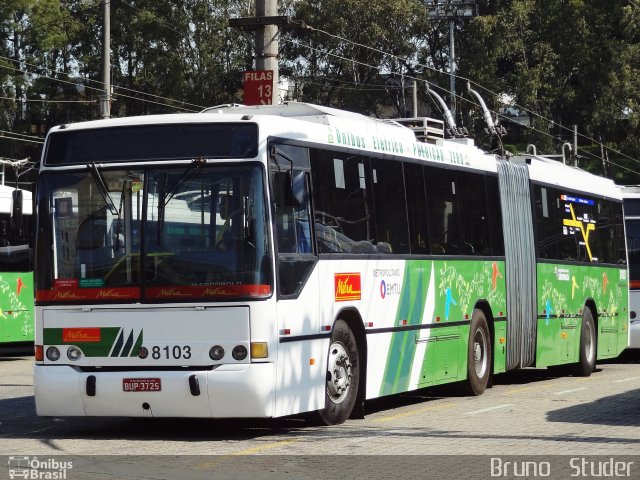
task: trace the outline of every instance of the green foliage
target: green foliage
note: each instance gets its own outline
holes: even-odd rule
[[[509,132],[503,141],[522,151],[531,142],[543,153],[558,153],[563,142],[570,141],[572,125],[578,125],[582,167],[601,173],[600,146],[589,139],[601,140],[608,148],[608,171],[618,182],[640,183],[640,102],[640,1],[622,0],[478,0],[480,16],[455,22],[456,58],[460,77],[471,79],[492,110],[498,110],[500,97],[506,94],[530,114],[531,130],[503,121]],[[414,77],[431,82],[445,98],[449,87],[449,20],[430,19],[423,3],[413,0],[282,0],[279,10],[315,28],[283,30],[279,38],[281,75],[296,86],[295,99],[376,115],[406,116]],[[254,0],[111,0],[111,72],[114,97],[111,114],[117,116],[199,110],[215,104],[242,101],[242,71],[252,68],[252,38],[228,26],[228,18],[251,16]],[[98,100],[102,94],[102,2],[98,0],[0,0],[0,97],[0,129],[36,135],[55,124],[93,119],[99,117]],[[492,144],[483,132],[482,115],[465,91],[466,84],[461,78],[456,84],[458,116],[486,149]],[[38,158],[38,150],[31,144],[0,139],[0,156]],[[423,88],[418,89],[421,101],[433,105]]]

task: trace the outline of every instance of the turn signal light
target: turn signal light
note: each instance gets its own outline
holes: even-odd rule
[[[253,342],[250,344],[251,348],[251,358],[268,358],[268,346],[266,342]]]
[[[42,345],[35,345],[34,352],[35,361],[44,361],[44,350]]]

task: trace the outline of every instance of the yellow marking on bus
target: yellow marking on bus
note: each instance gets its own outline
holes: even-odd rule
[[[290,440],[286,440],[269,443],[265,445],[255,447],[242,450],[228,454],[219,456],[216,460],[202,463],[195,467],[199,470],[210,470],[214,467],[228,461],[231,457],[238,456],[251,455],[262,451],[280,447],[294,443],[298,441],[298,439],[292,439]]]
[[[445,403],[443,404],[435,405],[396,414],[380,418],[374,420],[374,422],[386,422],[426,412],[430,411],[434,411],[447,409],[457,405],[456,403]]]
[[[584,221],[576,219],[576,216],[572,204],[569,204],[570,212],[573,219],[563,219],[563,225],[570,227],[578,228],[580,230],[582,237],[584,241],[588,256],[590,261],[593,261],[592,253],[590,248],[589,241],[589,236],[591,231],[595,231],[595,225],[591,223],[588,223],[585,229]]]
[[[534,386],[530,386],[513,389],[506,392],[508,394],[516,394],[522,392],[536,390],[542,390],[547,389],[551,387],[551,385],[538,385]]]

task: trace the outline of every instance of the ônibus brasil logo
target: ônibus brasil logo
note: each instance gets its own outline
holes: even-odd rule
[[[73,468],[72,461],[62,461],[54,458],[38,459],[38,457],[18,456],[12,456],[8,457],[9,475],[10,480],[17,479],[59,480],[67,479],[67,471]]]

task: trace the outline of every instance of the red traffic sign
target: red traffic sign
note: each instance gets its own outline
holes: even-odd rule
[[[271,105],[273,97],[273,70],[263,70],[259,71],[246,71],[243,76],[244,80],[244,97],[243,101],[245,105]]]

